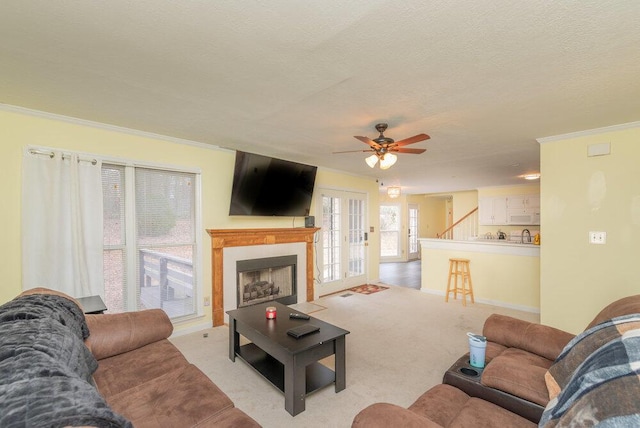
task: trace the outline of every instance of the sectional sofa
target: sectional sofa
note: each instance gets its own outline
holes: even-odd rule
[[[0,307],[0,427],[71,426],[126,427],[259,427],[254,420],[234,406],[233,402],[203,373],[188,361],[169,340],[173,327],[167,315],[162,310],[148,310],[121,314],[85,315],[76,300],[61,293],[45,289],[35,289],[26,292]]]
[[[640,294],[621,299],[605,307],[579,336],[546,326],[494,314],[485,321],[483,333],[487,338],[487,364],[476,381],[455,381],[462,376],[450,376],[451,372],[445,373],[444,383],[431,388],[406,409],[390,403],[375,403],[358,413],[352,422],[352,427],[528,427],[593,426],[603,422],[608,426],[633,427],[640,425],[640,306]]]

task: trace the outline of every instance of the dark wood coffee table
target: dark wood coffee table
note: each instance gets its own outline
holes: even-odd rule
[[[285,409],[294,416],[305,410],[305,396],[334,382],[336,393],[346,388],[345,337],[348,331],[312,317],[308,320],[290,319],[289,314],[299,312],[279,303],[269,302],[228,311],[229,319],[229,358],[233,361],[238,356],[285,394]],[[297,339],[288,335],[287,329],[310,323],[321,328],[318,332],[312,333]],[[335,372],[317,361],[321,359],[335,354]],[[266,319],[265,312],[267,306],[277,307],[277,319]],[[248,339],[251,343],[240,346],[240,335]]]

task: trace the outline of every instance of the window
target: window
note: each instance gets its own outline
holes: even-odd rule
[[[173,319],[196,315],[198,311],[198,273],[199,248],[197,237],[197,191],[198,177],[196,173],[103,163],[102,171],[104,218],[104,247],[103,252],[106,304],[110,311],[117,312],[156,308],[161,308]]]

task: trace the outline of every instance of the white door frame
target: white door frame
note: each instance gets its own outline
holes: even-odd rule
[[[316,251],[319,270],[318,284],[314,289],[314,298],[343,290],[366,283],[368,276],[368,247],[366,243],[365,235],[368,230],[368,206],[366,193],[342,190],[320,189],[316,212],[320,213],[320,237]],[[331,224],[324,218],[323,202],[325,197],[336,198],[340,200],[340,213],[333,217],[337,225],[335,234],[330,236],[326,226]],[[350,218],[350,201],[361,201],[363,209],[359,220]],[[325,269],[329,269],[325,265],[328,261],[324,258],[334,258],[333,263],[335,269],[327,274],[334,278],[324,279],[327,273]],[[330,241],[333,245],[333,252],[324,246]],[[338,249],[336,246],[338,238],[340,240]]]
[[[418,241],[419,235],[419,204],[408,204],[407,217],[407,253],[409,261],[416,260],[420,258],[420,246]],[[415,247],[414,245],[415,251],[412,252],[412,241],[414,241]],[[415,211],[415,217],[416,218],[412,219],[412,211]],[[412,220],[415,220],[415,225],[412,224]]]

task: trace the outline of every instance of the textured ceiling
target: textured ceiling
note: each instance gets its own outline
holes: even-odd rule
[[[640,120],[640,1],[438,1],[344,0],[201,1],[119,0],[101,1],[71,0],[9,0],[0,2],[0,102],[224,147],[260,153],[381,179],[387,185],[400,185],[406,193],[443,192],[522,183],[521,174],[540,171],[538,138]],[[385,136],[399,140],[424,132],[432,138],[410,147],[428,149],[421,155],[401,154],[390,170],[370,169],[364,162],[365,153],[331,154],[335,151],[367,149],[353,135],[378,136],[373,126],[380,121],[390,124]]]

